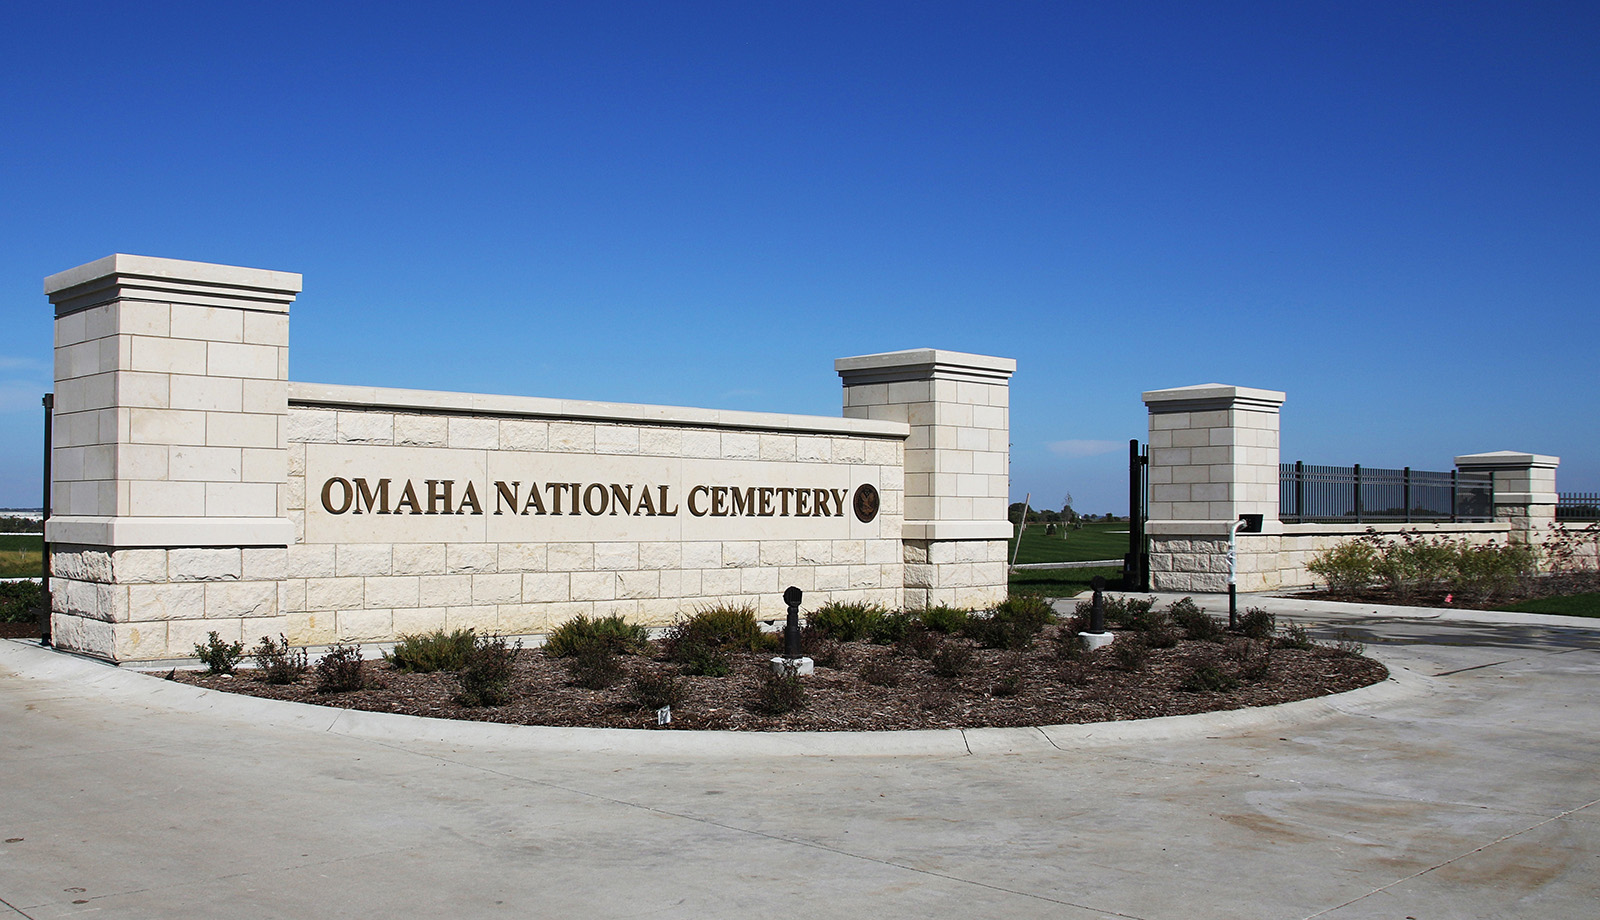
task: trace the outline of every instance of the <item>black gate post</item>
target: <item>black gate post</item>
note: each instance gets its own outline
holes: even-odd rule
[[[1124,585],[1127,590],[1149,591],[1149,568],[1145,532],[1148,453],[1141,452],[1139,439],[1130,439],[1129,470],[1129,549],[1124,561]]]
[[[41,531],[42,560],[41,591],[43,601],[39,616],[40,642],[47,647],[52,644],[51,619],[53,606],[50,581],[51,558],[50,545],[43,532],[51,515],[52,495],[53,393],[43,395],[42,402],[44,410],[44,438]]]

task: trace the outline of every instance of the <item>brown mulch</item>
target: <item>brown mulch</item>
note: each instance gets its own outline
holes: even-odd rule
[[[1127,670],[1111,647],[1072,658],[1061,654],[1053,626],[1029,650],[1010,652],[974,647],[970,640],[951,637],[942,641],[972,648],[977,666],[957,679],[937,676],[929,661],[908,646],[882,646],[859,642],[838,644],[836,661],[825,647],[811,653],[820,659],[814,675],[803,678],[805,707],[779,716],[756,710],[758,689],[771,672],[770,653],[736,652],[729,677],[677,676],[688,692],[673,709],[669,728],[756,731],[862,731],[1046,725],[1150,718],[1270,705],[1351,690],[1386,679],[1384,666],[1345,649],[1322,647],[1304,650],[1230,637],[1223,642],[1185,641],[1171,649],[1152,649],[1145,667]],[[473,709],[454,702],[460,686],[452,673],[402,674],[383,662],[367,661],[372,688],[347,693],[318,693],[314,670],[294,685],[268,685],[249,669],[230,677],[182,670],[167,676],[184,683],[262,697],[379,712],[527,725],[656,728],[656,713],[634,700],[630,677],[648,671],[677,671],[675,664],[640,656],[623,658],[628,676],[604,691],[573,686],[566,663],[530,649],[517,654],[509,704]],[[1208,663],[1238,675],[1248,653],[1270,655],[1265,676],[1223,692],[1191,691],[1180,688],[1198,664]],[[863,680],[863,668],[877,680],[895,685],[883,686]]]

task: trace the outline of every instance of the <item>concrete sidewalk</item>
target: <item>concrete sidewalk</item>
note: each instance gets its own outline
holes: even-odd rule
[[[1397,679],[1350,695],[1239,713],[1035,730],[779,736],[533,729],[358,714],[209,693],[13,642],[0,642],[0,770],[0,900],[22,917],[420,916],[731,917],[778,912],[850,917],[1406,918],[1600,917],[1600,681],[1599,624],[1568,618],[1357,607],[1248,596],[1240,602],[1360,636]]]

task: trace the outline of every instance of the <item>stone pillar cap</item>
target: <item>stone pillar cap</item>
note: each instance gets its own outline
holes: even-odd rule
[[[1457,467],[1484,470],[1512,470],[1536,468],[1554,469],[1559,466],[1560,457],[1505,450],[1457,456],[1454,461]]]
[[[894,382],[933,378],[966,380],[996,383],[1005,383],[1017,368],[1015,359],[927,348],[840,358],[835,360],[835,369],[847,385]]]
[[[118,253],[46,277],[43,291],[57,307],[57,316],[121,299],[227,307],[286,312],[295,295],[302,290],[302,276],[296,273]]]
[[[1286,392],[1213,383],[1149,391],[1142,393],[1142,400],[1148,407],[1160,404],[1162,408],[1177,411],[1206,408],[1220,408],[1233,405],[1242,405],[1255,408],[1279,408],[1286,400]]]

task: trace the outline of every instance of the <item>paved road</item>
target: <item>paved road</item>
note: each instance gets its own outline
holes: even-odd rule
[[[1397,679],[1350,695],[1241,714],[1033,731],[753,739],[499,728],[347,714],[207,693],[10,642],[0,642],[0,908],[27,917],[727,917],[1312,918],[1600,918],[1600,632],[1579,620],[1523,617],[1348,608],[1246,597],[1283,615],[1310,618],[1361,635]]]

